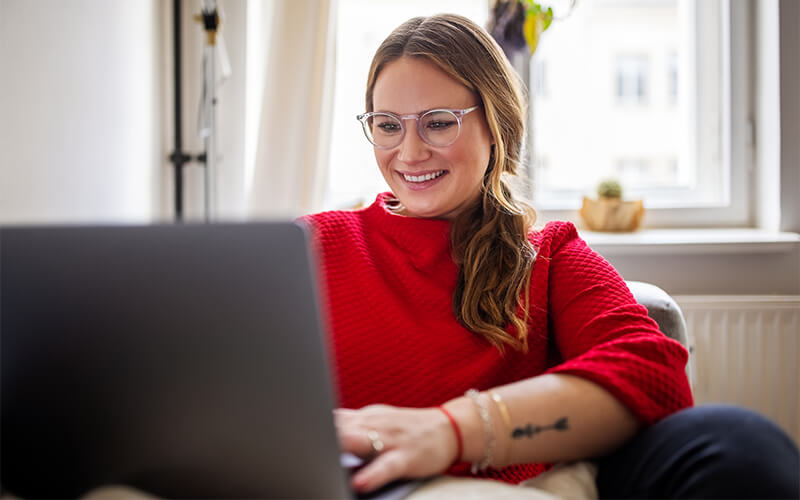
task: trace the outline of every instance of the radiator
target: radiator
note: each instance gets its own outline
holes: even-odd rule
[[[692,353],[689,368],[696,403],[731,403],[751,408],[770,418],[785,430],[796,442],[800,442],[800,296],[675,296],[686,318]]]

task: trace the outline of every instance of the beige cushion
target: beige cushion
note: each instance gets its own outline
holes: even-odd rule
[[[475,499],[512,500],[516,499],[525,500],[597,500],[597,491],[595,483],[596,473],[596,466],[589,462],[578,462],[570,464],[559,464],[549,471],[516,486],[496,481],[470,478],[440,477],[431,480],[422,486],[409,496],[408,500],[466,500]],[[82,497],[83,500],[154,500],[156,497],[136,489],[118,485],[110,485],[94,489]],[[17,500],[11,496],[3,496],[2,500]]]
[[[582,461],[569,464],[560,464],[540,475],[519,485],[512,485],[498,481],[468,478],[441,477],[432,480],[421,487],[408,497],[409,500],[493,499],[502,500],[508,499],[537,500],[555,500],[559,499],[578,500],[594,500],[598,498],[596,483],[597,466],[589,462]]]

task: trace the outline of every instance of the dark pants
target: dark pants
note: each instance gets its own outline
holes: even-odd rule
[[[749,410],[732,406],[709,405],[690,408],[672,415],[644,430],[621,448],[598,461],[598,488],[600,498],[800,498],[800,460],[797,447],[787,435],[769,420]]]

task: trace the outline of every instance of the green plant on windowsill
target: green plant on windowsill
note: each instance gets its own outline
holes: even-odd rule
[[[615,198],[622,199],[622,187],[619,181],[612,179],[606,179],[599,183],[597,190],[598,198]]]
[[[594,199],[584,196],[580,214],[587,227],[594,231],[619,232],[634,231],[639,228],[644,213],[643,200],[626,201],[622,199],[623,188],[617,179],[606,179],[599,183],[597,190],[598,198]]]

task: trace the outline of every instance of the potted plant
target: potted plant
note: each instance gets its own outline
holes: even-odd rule
[[[613,231],[617,232],[634,231],[639,228],[644,213],[643,200],[624,201],[622,197],[622,186],[616,179],[606,179],[599,184],[597,190],[598,198],[594,199],[587,197],[583,197],[583,203],[580,214],[587,227],[594,231]]]

